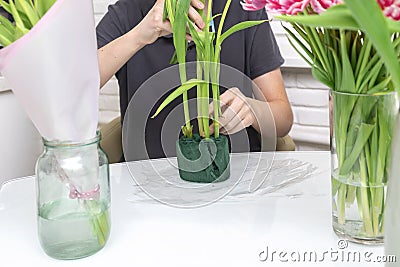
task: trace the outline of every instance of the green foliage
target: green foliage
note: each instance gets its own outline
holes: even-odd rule
[[[382,235],[385,193],[382,185],[386,183],[394,119],[396,114],[396,99],[393,94],[387,94],[395,89],[400,93],[400,67],[399,63],[400,45],[400,22],[385,17],[376,0],[345,0],[343,4],[331,7],[320,15],[307,11],[295,16],[278,16],[281,20],[291,23],[294,29],[286,28],[291,42],[306,61],[311,65],[314,77],[328,86],[334,91],[348,93],[344,94],[333,92],[334,125],[335,141],[338,160],[338,177],[332,180],[333,195],[336,195],[336,209],[339,223],[344,224],[346,205],[351,205],[356,199],[363,224],[363,235],[367,237]],[[353,184],[362,184],[356,188]]]
[[[9,3],[5,2],[4,0],[0,0],[0,6],[6,11],[11,14],[14,19],[15,23],[12,23],[2,16],[0,14],[0,45],[4,47],[9,45],[27,33],[31,29],[33,28],[40,19],[50,8],[54,4],[56,0],[10,0]]]
[[[183,95],[185,119],[186,124],[182,129],[185,136],[188,137],[187,133],[192,133],[192,128],[189,123],[189,115],[187,103],[187,91],[197,85],[197,102],[199,133],[206,138],[210,137],[208,106],[209,92],[210,83],[213,95],[214,111],[213,121],[214,125],[214,137],[219,137],[219,126],[218,119],[221,114],[221,108],[219,102],[220,93],[218,84],[219,80],[219,64],[221,48],[222,43],[232,34],[241,30],[261,24],[266,21],[245,21],[233,26],[223,33],[222,29],[232,0],[227,0],[222,14],[215,15],[211,18],[206,15],[211,14],[212,0],[208,0],[208,6],[203,10],[199,11],[206,26],[202,31],[198,30],[188,16],[188,9],[190,4],[190,0],[166,0],[164,8],[164,19],[168,18],[172,25],[174,42],[175,52],[170,62],[172,64],[177,62],[179,65],[181,81],[181,86],[177,89],[162,103],[153,117],[157,115],[166,105],[181,94]],[[187,48],[187,43],[186,36],[188,30],[196,46],[197,59],[197,79],[186,81],[185,57]],[[211,32],[209,27],[211,20],[221,15],[220,22],[217,33]]]
[[[334,90],[355,93],[368,93],[377,92],[377,89],[392,90],[388,77],[392,77],[392,81],[397,84],[396,88],[400,89],[400,69],[398,65],[400,45],[397,40],[400,29],[400,23],[384,16],[375,0],[360,1],[354,0],[347,0],[344,4],[333,6],[321,14],[311,14],[306,11],[295,16],[282,15],[277,18],[293,24],[293,29],[285,28],[290,37],[290,41],[302,57],[312,66],[314,77]],[[394,70],[389,72],[387,68]]]

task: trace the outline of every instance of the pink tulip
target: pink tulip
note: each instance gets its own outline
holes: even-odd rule
[[[330,7],[334,5],[336,5],[343,2],[342,0],[311,0],[311,6],[314,11],[319,14],[320,13],[321,13]]]
[[[265,7],[267,3],[268,0],[243,0],[245,1],[241,2],[243,9],[249,11],[254,11],[259,10]]]
[[[265,7],[269,11],[274,13],[276,12],[281,14],[294,15],[298,13],[303,11],[309,4],[316,13],[321,13],[331,6],[342,2],[342,0],[245,0],[242,3],[244,9],[247,10],[252,11],[261,9]]]
[[[400,0],[378,0],[378,2],[386,17],[392,18],[394,20],[399,21],[400,19]]]
[[[304,10],[305,7],[309,4],[311,0],[245,0],[241,3],[244,9],[249,11],[253,11],[261,9],[265,7],[269,11],[274,13],[287,14],[293,15]]]

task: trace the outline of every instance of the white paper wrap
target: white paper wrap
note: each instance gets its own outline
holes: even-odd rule
[[[205,206],[218,201],[223,198],[225,202],[254,201],[256,196],[261,196],[268,195],[292,184],[298,183],[313,176],[318,169],[313,164],[293,159],[276,160],[273,153],[232,153],[230,160],[231,176],[226,181],[213,183],[193,183],[182,180],[179,176],[177,168],[176,158],[160,159],[154,159],[150,161],[138,161],[126,162],[129,171],[134,183],[134,187],[128,201],[135,203],[141,202],[152,203],[156,203],[160,202],[171,206],[183,208],[189,208]]]
[[[9,46],[0,50],[0,71],[12,88],[15,95],[42,136],[48,140],[79,141],[95,138],[98,120],[99,74],[97,55],[97,49],[95,33],[95,24],[93,14],[93,5],[91,0],[58,0],[31,31]]]

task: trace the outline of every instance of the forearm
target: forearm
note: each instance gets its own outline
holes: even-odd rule
[[[285,101],[279,100],[274,101],[269,103],[272,113],[274,117],[275,124],[277,137],[283,137],[287,135],[291,129],[293,124],[293,115],[291,107],[289,103]]]
[[[98,56],[100,76],[100,88],[104,86],[104,85],[126,62],[142,48],[144,47],[144,43],[140,42],[140,38],[138,38],[138,32],[135,28],[130,31],[124,35],[116,39],[99,49],[98,50]]]
[[[255,120],[262,123],[262,125],[256,123],[252,126],[262,135],[265,133],[269,135],[272,134],[266,127],[271,127],[271,123],[270,120],[273,120],[275,124],[275,128],[277,137],[282,137],[288,134],[293,124],[293,115],[290,103],[288,99],[280,69],[275,70],[254,79],[254,83],[258,86],[252,89],[256,100],[260,102],[260,104],[255,105],[256,116],[261,119]]]
[[[290,105],[286,101],[280,100],[275,100],[267,103],[267,102],[260,100],[253,99],[249,99],[251,108],[254,115],[255,119],[252,126],[255,130],[261,134],[270,136],[276,133],[277,137],[282,137],[288,134],[291,128],[293,121],[293,116],[292,111]],[[275,128],[275,133],[270,131]],[[276,127],[273,127],[274,122]]]

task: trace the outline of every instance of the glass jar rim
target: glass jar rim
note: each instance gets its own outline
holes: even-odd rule
[[[372,97],[386,96],[393,95],[397,95],[397,91],[389,91],[379,92],[371,94],[361,93],[355,93],[345,92],[337,91],[330,89],[330,92],[333,94],[342,95],[355,96]]]
[[[98,129],[96,132],[96,136],[90,139],[85,140],[81,141],[70,141],[50,140],[45,139],[47,138],[42,137],[42,140],[45,147],[78,147],[85,146],[97,143],[101,140],[101,133]]]

